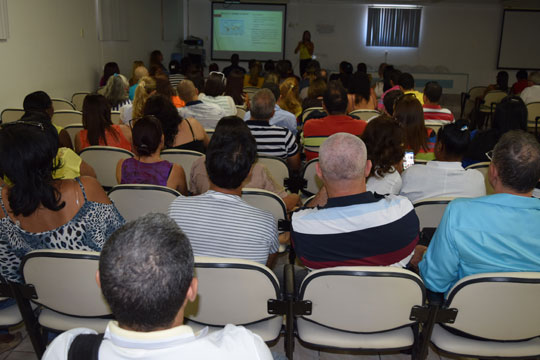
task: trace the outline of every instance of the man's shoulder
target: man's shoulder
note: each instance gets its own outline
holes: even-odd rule
[[[267,346],[260,337],[244,327],[228,324],[221,330],[211,333],[203,339],[212,343],[223,350],[239,356],[239,359],[243,359],[248,358],[245,356],[252,356],[249,358],[267,360],[273,359],[271,353]]]
[[[44,360],[63,360],[67,358],[68,352],[71,345],[74,340],[78,335],[87,334],[98,334],[95,330],[84,328],[75,328],[64,332],[55,338],[47,348],[45,353],[42,358]]]

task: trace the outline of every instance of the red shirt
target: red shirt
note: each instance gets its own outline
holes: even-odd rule
[[[511,90],[512,94],[519,95],[523,90],[529,86],[529,83],[527,79],[522,79],[513,84]]]
[[[315,119],[311,119],[305,123],[303,130],[304,145],[304,149],[306,156],[306,160],[308,161],[318,157],[318,151],[324,140],[335,133],[342,132],[348,133],[359,136],[363,133],[367,123],[366,121],[352,118],[347,115],[330,115],[323,118]]]
[[[451,111],[447,109],[443,108],[439,105],[430,105],[424,104],[423,108],[424,114],[424,121],[431,120],[435,120],[434,123],[439,123],[443,124],[452,122],[454,121],[454,117]]]

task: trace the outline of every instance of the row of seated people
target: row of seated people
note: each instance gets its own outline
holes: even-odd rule
[[[391,265],[404,266],[410,262],[417,263],[423,252],[418,246],[419,226],[411,201],[399,196],[380,196],[366,191],[366,179],[372,168],[365,145],[357,136],[339,132],[329,138],[321,145],[318,172],[325,186],[311,205],[321,205],[300,210],[292,214],[292,244],[301,261],[310,268],[344,265]],[[57,133],[50,124],[29,121],[5,125],[0,134],[1,168],[11,184],[2,188],[2,275],[12,281],[21,281],[18,267],[21,257],[31,249],[52,247],[99,251],[110,234],[124,221],[94,179],[84,178],[79,183],[68,180],[51,180],[58,144]],[[453,202],[449,206],[423,261],[418,265],[429,289],[444,293],[461,277],[474,273],[489,271],[538,271],[538,259],[524,255],[523,250],[531,247],[538,235],[535,229],[525,226],[534,219],[538,207],[537,200],[528,198],[540,176],[540,148],[535,139],[523,132],[509,132],[502,137],[494,150],[490,179],[497,195]],[[206,167],[210,181],[210,190],[203,195],[192,197],[180,197],[171,204],[169,214],[187,234],[196,255],[205,255],[248,258],[266,264],[271,254],[276,252],[279,243],[275,221],[269,213],[248,206],[240,198],[242,186],[247,179],[256,158],[257,144],[247,127],[238,126],[222,137],[212,138],[206,156]],[[504,245],[514,243],[502,261],[496,248]],[[506,220],[516,223],[522,231],[513,234],[503,233],[510,226]],[[495,216],[486,218],[494,223],[487,224],[485,214],[491,212]],[[471,215],[471,208],[483,221]],[[486,248],[486,238],[494,243]],[[500,217],[500,211],[505,211],[504,222]],[[27,156],[21,156],[21,149],[25,149]],[[469,234],[483,234],[477,237]]]
[[[487,86],[481,99],[485,98],[486,94],[492,91],[501,91],[511,95],[519,96],[526,105],[535,102],[540,102],[540,71],[534,71],[529,74],[526,70],[522,69],[516,72],[516,82],[511,86],[509,86],[509,76],[507,71],[498,71],[496,78],[496,82]]]

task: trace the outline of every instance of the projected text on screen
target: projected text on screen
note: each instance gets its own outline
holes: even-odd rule
[[[246,51],[253,52],[278,53],[282,51],[283,25],[283,15],[281,11],[269,11],[214,9],[213,18],[213,51]]]

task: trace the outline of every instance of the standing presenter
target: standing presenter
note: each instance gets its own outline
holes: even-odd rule
[[[300,76],[302,77],[306,69],[307,65],[312,58],[314,51],[314,45],[311,41],[311,36],[310,32],[306,30],[303,34],[302,41],[300,41],[295,49],[295,54],[299,52],[300,62]]]

